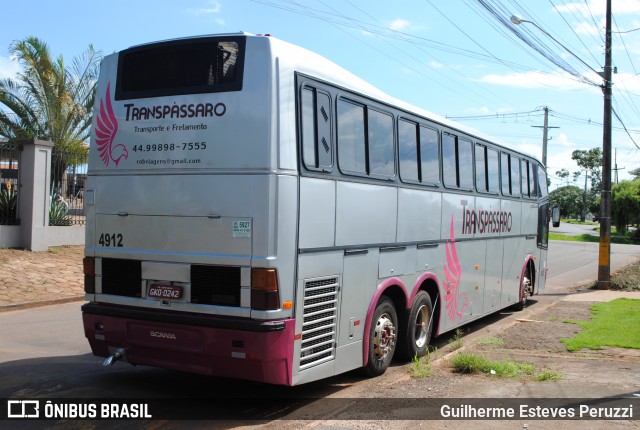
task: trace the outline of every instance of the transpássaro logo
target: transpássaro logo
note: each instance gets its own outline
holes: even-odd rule
[[[128,152],[124,145],[120,144],[114,146],[113,143],[118,130],[118,123],[112,107],[110,88],[110,81],[107,86],[105,97],[100,102],[99,110],[95,126],[96,142],[100,158],[107,168],[112,160],[116,167],[122,159],[128,159]]]

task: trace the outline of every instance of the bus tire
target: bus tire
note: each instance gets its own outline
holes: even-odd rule
[[[525,273],[521,281],[520,288],[520,301],[514,305],[515,310],[520,311],[524,310],[527,304],[528,300],[528,296],[533,294],[533,289],[531,269],[529,265],[525,271]]]
[[[366,365],[363,369],[365,374],[371,377],[383,374],[389,366],[392,360],[396,348],[398,320],[396,311],[392,301],[387,297],[382,297],[378,303],[374,311],[369,332],[369,337],[368,360]]]
[[[426,355],[430,343],[432,331],[432,322],[433,308],[430,297],[426,292],[421,290],[416,295],[403,331],[399,340],[399,352],[405,360],[409,360]]]

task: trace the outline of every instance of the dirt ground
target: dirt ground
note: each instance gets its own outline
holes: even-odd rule
[[[482,344],[477,345],[475,349],[489,351],[499,349],[546,352],[559,354],[568,353],[561,339],[570,338],[579,332],[580,328],[574,324],[569,324],[562,322],[569,320],[589,320],[591,313],[589,309],[593,302],[578,302],[560,301],[539,314],[532,320],[525,320],[505,330],[496,337],[504,341],[504,345]]]
[[[0,311],[12,309],[15,305],[34,304],[47,304],[52,301],[58,301],[66,299],[80,298],[84,295],[83,286],[84,280],[82,262],[84,247],[80,246],[63,246],[61,247],[52,247],[46,252],[35,252],[13,249],[0,249]]]

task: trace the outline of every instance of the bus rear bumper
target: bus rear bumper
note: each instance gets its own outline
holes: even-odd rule
[[[84,331],[95,356],[108,357],[116,351],[122,351],[121,360],[135,365],[146,365],[213,376],[227,377],[283,385],[292,385],[292,365],[295,319],[267,322],[227,319],[218,317],[182,314],[170,314],[144,310],[88,303],[82,307]]]

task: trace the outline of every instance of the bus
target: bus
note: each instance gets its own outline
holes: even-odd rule
[[[504,308],[524,306],[530,296],[543,290],[546,278],[549,211],[546,174],[542,163],[463,126],[393,98],[321,56],[268,35],[237,33],[179,39],[140,45],[106,56],[102,61],[94,111],[87,182],[85,187],[86,239],[84,266],[86,302],[82,307],[84,331],[94,355],[105,357],[104,365],[121,362],[283,385],[297,385],[360,368],[371,377],[384,373],[393,358],[412,359],[426,354],[432,338]]]

